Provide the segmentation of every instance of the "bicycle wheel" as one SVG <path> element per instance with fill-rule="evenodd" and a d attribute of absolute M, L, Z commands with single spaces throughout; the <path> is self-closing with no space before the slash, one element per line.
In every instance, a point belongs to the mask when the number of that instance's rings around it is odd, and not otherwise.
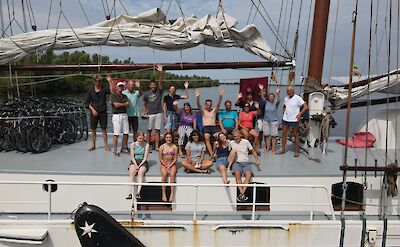
<path fill-rule="evenodd" d="M 73 121 L 72 121 L 68 119 L 63 122 L 63 127 L 62 140 L 67 143 L 71 144 L 75 142 L 76 140 L 77 132 L 76 128 L 77 129 Z"/>
<path fill-rule="evenodd" d="M 45 152 L 49 150 L 52 144 L 51 138 L 50 137 L 46 129 L 42 126 L 36 126 L 29 130 L 28 138 L 30 145 L 34 153 L 38 153 Z"/>

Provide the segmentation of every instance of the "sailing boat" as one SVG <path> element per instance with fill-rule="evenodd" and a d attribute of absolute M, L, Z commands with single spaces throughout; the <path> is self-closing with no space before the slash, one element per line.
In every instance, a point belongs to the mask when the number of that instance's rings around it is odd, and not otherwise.
<path fill-rule="evenodd" d="M 126 163 L 121 159 L 117 160 L 103 152 L 82 153 L 87 148 L 83 142 L 44 154 L 17 156 L 13 152 L 1 154 L 2 171 L 0 177 L 2 196 L 2 215 L 0 219 L 0 246 L 40 245 L 45 246 L 79 246 L 81 238 L 96 246 L 99 236 L 106 237 L 96 217 L 80 222 L 74 228 L 71 213 L 79 204 L 86 202 L 100 206 L 112 215 L 123 228 L 128 231 L 145 246 L 339 246 L 399 246 L 400 223 L 398 209 L 398 197 L 395 192 L 398 167 L 387 165 L 396 159 L 397 128 L 390 135 L 386 127 L 386 132 L 374 131 L 377 139 L 388 140 L 388 135 L 394 137 L 394 149 L 359 149 L 346 148 L 345 162 L 342 155 L 343 146 L 326 138 L 325 154 L 320 148 L 304 148 L 303 155 L 298 158 L 288 155 L 267 155 L 261 157 L 261 170 L 257 171 L 246 192 L 249 198 L 248 202 L 236 202 L 237 184 L 220 184 L 220 178 L 216 175 L 197 176 L 180 172 L 176 186 L 176 201 L 172 203 L 163 203 L 160 197 L 161 184 L 155 153 L 150 156 L 151 163 L 142 191 L 145 196 L 139 201 L 134 198 L 130 201 L 125 200 L 125 189 L 134 184 L 126 183 Z M 321 82 L 324 49 L 330 1 L 315 1 L 314 22 L 308 75 L 309 81 Z M 218 45 L 238 46 L 269 59 L 268 63 L 258 63 L 259 66 L 293 66 L 292 60 L 277 62 L 263 43 L 246 47 L 234 41 L 233 26 L 221 25 L 224 36 L 228 38 Z M 192 64 L 170 64 L 165 67 L 198 68 L 202 66 L 210 68 L 257 66 L 256 64 L 228 64 L 221 63 L 200 65 Z M 321 102 L 321 94 L 312 94 L 308 96 L 310 107 L 314 112 L 325 115 Z M 25 54 L 18 50 L 9 49 L 4 61 L 11 61 Z M 105 28 L 117 20 L 137 20 L 137 18 L 120 17 L 108 20 L 97 28 Z M 399 117 L 397 108 L 393 119 L 384 123 L 394 125 Z M 73 39 L 81 36 L 70 32 L 64 36 Z M 370 116 L 371 121 L 378 121 L 382 116 Z M 374 130 L 367 120 L 366 132 Z M 314 140 L 320 133 L 311 131 Z M 165 18 L 157 9 L 156 16 Z M 186 37 L 185 28 L 181 28 L 182 34 Z M 129 69 L 142 65 L 128 65 Z M 27 65 L 20 69 L 34 69 Z M 216 41 L 206 40 L 214 46 Z M 88 209 L 84 203 L 80 208 Z M 316 123 L 309 123 L 315 129 Z M 123 65 L 114 67 L 121 70 Z M 22 36 L 20 40 L 25 40 L 26 36 Z M 354 171 L 354 177 L 348 174 Z"/>

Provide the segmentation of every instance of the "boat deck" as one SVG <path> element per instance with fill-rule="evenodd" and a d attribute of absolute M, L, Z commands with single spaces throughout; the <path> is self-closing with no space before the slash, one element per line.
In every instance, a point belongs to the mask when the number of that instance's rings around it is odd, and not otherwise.
<path fill-rule="evenodd" d="M 7 173 L 57 174 L 72 175 L 95 175 L 126 176 L 128 164 L 130 159 L 128 154 L 123 154 L 119 157 L 114 156 L 111 152 L 105 152 L 99 137 L 98 149 L 91 152 L 87 151 L 90 141 L 82 141 L 69 145 L 55 146 L 48 152 L 39 154 L 25 153 L 19 153 L 15 151 L 0 153 L 1 159 L 0 173 Z M 293 153 L 294 145 L 289 140 L 286 153 L 281 155 L 273 155 L 271 152 L 262 154 L 260 158 L 261 164 L 259 168 L 253 167 L 254 177 L 308 177 L 341 176 L 342 173 L 339 168 L 343 163 L 344 147 L 334 141 L 338 138 L 331 138 L 327 146 L 327 150 L 326 154 L 322 154 L 320 149 L 308 148 L 309 156 L 307 156 L 303 150 L 298 158 L 293 157 Z M 381 150 L 370 148 L 368 150 L 368 165 L 373 167 L 375 158 L 380 166 L 385 165 L 385 150 Z M 358 165 L 364 165 L 365 148 L 349 148 L 348 161 L 348 165 L 354 165 L 354 160 L 358 159 Z M 158 157 L 158 153 L 151 151 L 149 159 L 149 170 L 145 176 L 160 176 Z M 185 173 L 180 164 L 180 159 L 178 159 L 178 176 L 198 176 L 201 174 Z M 395 162 L 394 150 L 388 150 L 388 164 Z M 220 176 L 218 171 L 213 167 L 210 176 Z M 322 162 L 317 162 L 308 158 L 317 158 Z"/>

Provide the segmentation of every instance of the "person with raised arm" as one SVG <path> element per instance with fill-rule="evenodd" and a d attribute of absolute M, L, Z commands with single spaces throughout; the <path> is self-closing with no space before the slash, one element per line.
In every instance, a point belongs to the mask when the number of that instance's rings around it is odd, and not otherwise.
<path fill-rule="evenodd" d="M 160 169 L 162 177 L 162 183 L 167 183 L 168 177 L 169 175 L 170 183 L 175 183 L 176 179 L 176 173 L 177 171 L 176 164 L 178 157 L 178 150 L 177 146 L 173 142 L 173 137 L 171 133 L 167 133 L 164 135 L 165 143 L 160 146 L 159 153 L 160 165 Z M 174 200 L 175 192 L 175 186 L 171 186 L 171 191 L 169 199 L 166 194 L 166 186 L 162 186 L 162 201 L 167 202 L 171 202 Z"/>
<path fill-rule="evenodd" d="M 263 120 L 263 132 L 266 145 L 264 151 L 267 152 L 271 149 L 273 154 L 275 154 L 276 150 L 276 139 L 278 135 L 278 125 L 279 127 L 277 110 L 280 103 L 281 98 L 280 97 L 280 91 L 278 87 L 275 91 L 276 94 L 276 98 L 274 93 L 269 93 L 268 96 L 267 100 L 265 104 L 265 112 Z"/>
<path fill-rule="evenodd" d="M 135 143 L 138 129 L 139 110 L 138 103 L 138 99 L 142 94 L 142 92 L 140 86 L 140 81 L 138 80 L 132 81 L 134 80 L 128 80 L 127 89 L 122 92 L 123 94 L 127 96 L 129 102 L 129 106 L 127 110 L 128 118 L 129 125 L 132 130 L 133 136 L 133 140 Z M 126 142 L 126 146 L 128 146 L 127 144 Z"/>
<path fill-rule="evenodd" d="M 143 97 L 144 105 L 144 111 L 142 116 L 148 116 L 148 120 L 147 133 L 146 138 L 148 143 L 150 144 L 152 131 L 155 130 L 155 144 L 154 148 L 157 152 L 159 148 L 160 135 L 160 131 L 162 126 L 163 110 L 162 103 L 163 81 L 163 76 L 164 74 L 162 65 L 157 65 L 156 67 L 159 76 L 159 80 L 158 84 L 154 80 L 150 82 L 149 87 L 150 90 L 145 93 Z"/>
<path fill-rule="evenodd" d="M 217 104 L 215 108 L 212 108 L 212 100 L 208 99 L 206 99 L 204 109 L 201 105 L 200 100 L 200 96 L 201 94 L 199 89 L 196 89 L 195 93 L 197 106 L 199 109 L 199 113 L 202 115 L 203 132 L 208 153 L 212 156 L 213 150 L 211 142 L 211 137 L 218 132 L 217 128 L 216 127 L 216 118 L 224 93 L 223 89 L 219 91 L 219 96 Z"/>
<path fill-rule="evenodd" d="M 256 152 L 253 148 L 251 144 L 248 140 L 242 138 L 241 132 L 238 130 L 233 131 L 233 136 L 234 140 L 230 141 L 230 145 L 232 149 L 231 154 L 233 158 L 229 160 L 228 168 L 228 172 L 232 171 L 235 177 L 237 184 L 243 184 L 245 185 L 250 183 L 251 178 L 253 174 L 251 166 L 249 162 L 249 153 L 252 153 L 255 159 L 255 163 L 258 167 L 260 165 L 260 161 L 258 156 Z M 248 197 L 244 194 L 248 186 L 240 186 L 239 189 L 240 194 L 237 198 L 237 201 L 244 202 L 248 200 Z M 242 175 L 244 176 L 244 180 L 242 182 Z"/>
<path fill-rule="evenodd" d="M 103 87 L 101 82 L 102 78 L 100 75 L 95 75 L 93 78 L 93 87 L 89 89 L 86 95 L 85 103 L 86 107 L 90 110 L 90 126 L 92 134 L 92 143 L 88 150 L 91 151 L 96 149 L 96 130 L 99 123 L 100 123 L 101 130 L 103 139 L 104 147 L 106 151 L 110 151 L 110 148 L 108 144 L 106 128 L 107 128 L 107 107 L 106 98 L 107 94 L 111 94 L 112 88 L 111 80 L 108 80 L 108 87 Z"/>
<path fill-rule="evenodd" d="M 130 176 L 130 182 L 134 182 L 134 179 L 137 173 L 137 179 L 138 183 L 143 183 L 145 174 L 148 169 L 148 163 L 147 161 L 150 150 L 149 144 L 144 141 L 144 133 L 140 131 L 137 134 L 137 140 L 131 144 L 130 149 L 131 162 L 128 168 Z M 135 196 L 136 199 L 141 199 L 141 191 L 142 185 L 138 185 L 137 190 Z M 132 189 L 130 185 L 129 189 L 129 193 L 126 199 L 132 199 Z"/>
<path fill-rule="evenodd" d="M 308 110 L 308 107 L 304 100 L 299 96 L 295 94 L 293 86 L 287 86 L 287 95 L 284 100 L 284 112 L 282 122 L 283 129 L 282 130 L 282 138 L 281 147 L 277 154 L 281 154 L 285 153 L 286 144 L 287 138 L 287 133 L 289 128 L 293 129 L 293 133 L 295 140 L 295 144 L 294 157 L 299 157 L 299 146 L 300 144 L 298 127 L 301 120 L 302 115 Z M 303 109 L 300 111 L 301 107 Z"/>
<path fill-rule="evenodd" d="M 169 86 L 168 94 L 164 96 L 164 100 L 163 107 L 164 116 L 165 128 L 167 132 L 173 132 L 177 130 L 178 126 L 177 116 L 174 108 L 173 103 L 177 100 L 184 99 L 188 99 L 189 95 L 188 91 L 189 83 L 187 80 L 184 84 L 185 90 L 185 95 L 180 95 L 176 94 L 176 85 L 173 84 Z"/>
<path fill-rule="evenodd" d="M 180 117 L 180 124 L 178 129 L 178 133 L 179 137 L 178 142 L 179 155 L 182 159 L 184 156 L 182 149 L 182 145 L 184 144 L 185 138 L 185 136 L 188 140 L 193 130 L 197 129 L 196 114 L 192 109 L 190 103 L 186 102 L 184 104 L 182 109 L 178 108 L 179 101 L 176 101 L 173 103 L 175 110 Z"/>

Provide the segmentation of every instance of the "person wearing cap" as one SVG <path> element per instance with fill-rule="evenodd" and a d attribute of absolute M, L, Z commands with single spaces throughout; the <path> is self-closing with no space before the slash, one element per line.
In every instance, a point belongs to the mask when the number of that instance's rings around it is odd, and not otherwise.
<path fill-rule="evenodd" d="M 260 143 L 259 141 L 259 137 L 258 133 L 255 129 L 254 124 L 257 117 L 258 113 L 259 106 L 257 102 L 255 102 L 254 106 L 256 110 L 254 111 L 249 110 L 251 109 L 250 105 L 247 101 L 244 105 L 243 110 L 239 115 L 239 125 L 242 136 L 246 139 L 248 139 L 251 135 L 253 138 L 253 143 L 255 151 L 258 153 Z"/>
<path fill-rule="evenodd" d="M 182 109 L 178 108 L 179 101 L 174 101 L 173 105 L 176 112 L 180 117 L 180 124 L 178 130 L 179 139 L 178 140 L 178 148 L 180 157 L 183 158 L 184 156 L 182 149 L 182 145 L 184 144 L 185 136 L 188 140 L 193 130 L 197 129 L 196 114 L 192 109 L 191 106 L 188 102 L 185 102 Z"/>
<path fill-rule="evenodd" d="M 235 106 L 239 107 L 243 109 L 245 104 L 245 103 L 249 103 L 250 107 L 250 111 L 257 111 L 257 109 L 255 107 L 254 95 L 252 90 L 253 89 L 249 88 L 246 91 L 246 97 L 247 98 L 243 99 L 243 94 L 240 92 L 238 93 L 236 103 L 235 101 Z"/>
<path fill-rule="evenodd" d="M 189 98 L 188 90 L 189 84 L 188 80 L 184 83 L 185 91 L 185 95 L 180 95 L 176 94 L 176 85 L 173 84 L 169 86 L 168 94 L 164 96 L 163 110 L 164 114 L 165 129 L 168 132 L 176 131 L 178 127 L 177 114 L 176 116 L 175 110 L 173 104 L 176 100 L 185 99 Z"/>
<path fill-rule="evenodd" d="M 156 67 L 159 76 L 159 80 L 158 84 L 154 80 L 150 82 L 149 87 L 150 90 L 146 92 L 143 96 L 144 106 L 144 111 L 142 117 L 148 116 L 148 122 L 146 138 L 147 143 L 151 143 L 151 136 L 153 129 L 155 132 L 155 143 L 154 148 L 157 152 L 159 150 L 160 132 L 162 126 L 163 110 L 162 102 L 163 80 L 163 76 L 164 74 L 162 65 L 157 65 Z"/>
<path fill-rule="evenodd" d="M 294 157 L 299 157 L 299 144 L 300 144 L 298 128 L 301 120 L 302 115 L 308 110 L 308 107 L 304 100 L 299 96 L 295 94 L 293 86 L 287 86 L 287 95 L 284 100 L 284 112 L 282 122 L 282 138 L 281 147 L 277 154 L 281 154 L 285 153 L 287 134 L 289 128 L 293 129 L 293 133 L 295 140 L 295 148 Z M 303 109 L 300 111 L 301 107 Z"/>
<path fill-rule="evenodd" d="M 88 150 L 92 151 L 96 149 L 96 130 L 99 123 L 101 128 L 104 146 L 106 151 L 111 151 L 108 144 L 106 128 L 107 128 L 107 107 L 106 100 L 107 100 L 106 96 L 112 92 L 112 87 L 111 80 L 107 80 L 109 84 L 108 87 L 103 87 L 101 82 L 102 78 L 100 75 L 95 75 L 93 78 L 93 86 L 88 91 L 86 95 L 85 103 L 86 107 L 90 110 L 90 126 L 92 134 L 92 143 Z"/>
<path fill-rule="evenodd" d="M 113 114 L 112 119 L 114 129 L 113 146 L 113 152 L 115 156 L 119 156 L 120 153 L 117 150 L 118 139 L 120 134 L 123 133 L 121 152 L 129 153 L 129 149 L 126 147 L 129 131 L 129 125 L 127 111 L 129 104 L 127 96 L 121 93 L 125 87 L 125 82 L 121 81 L 117 83 L 116 92 L 111 95 L 111 99 L 112 111 Z"/>
<path fill-rule="evenodd" d="M 215 108 L 212 108 L 212 100 L 208 99 L 205 102 L 205 107 L 203 108 L 200 103 L 200 90 L 196 89 L 195 93 L 197 106 L 202 117 L 203 131 L 204 136 L 207 149 L 208 152 L 211 156 L 213 153 L 213 148 L 211 142 L 211 137 L 218 132 L 217 128 L 216 127 L 216 117 L 224 94 L 224 90 L 220 90 L 217 104 Z"/>

